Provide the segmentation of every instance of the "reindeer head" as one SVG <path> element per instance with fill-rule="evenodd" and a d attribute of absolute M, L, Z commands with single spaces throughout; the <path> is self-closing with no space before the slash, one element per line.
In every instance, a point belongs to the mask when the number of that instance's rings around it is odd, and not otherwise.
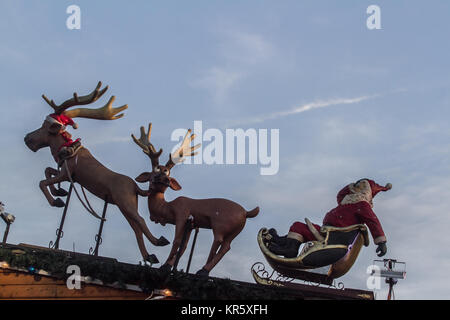
<path fill-rule="evenodd" d="M 40 128 L 27 134 L 24 139 L 25 144 L 34 152 L 51 144 L 51 141 L 57 137 L 59 133 L 65 130 L 64 123 L 72 125 L 76 130 L 76 125 L 72 120 L 72 118 L 87 118 L 103 120 L 113 120 L 121 118 L 123 114 L 115 115 L 128 108 L 128 106 L 126 105 L 116 108 L 111 107 L 116 97 L 112 96 L 106 105 L 101 108 L 96 109 L 80 108 L 70 110 L 66 110 L 77 105 L 86 105 L 94 102 L 100 98 L 107 90 L 108 86 L 100 90 L 102 84 L 100 81 L 94 91 L 87 95 L 79 97 L 75 92 L 72 98 L 64 102 L 59 106 L 55 104 L 53 100 L 50 101 L 45 95 L 42 95 L 43 99 L 54 109 L 54 113 L 46 117 L 45 121 Z M 62 120 L 64 121 L 58 121 L 54 119 Z"/>
<path fill-rule="evenodd" d="M 152 166 L 152 172 L 145 172 L 139 175 L 135 180 L 142 183 L 148 181 L 150 184 L 150 188 L 156 192 L 164 193 L 168 187 L 174 190 L 180 190 L 181 186 L 176 179 L 170 176 L 170 171 L 176 164 L 184 161 L 186 156 L 193 156 L 198 153 L 193 152 L 201 145 L 190 146 L 193 139 L 195 139 L 195 135 L 191 133 L 190 128 L 187 132 L 179 148 L 169 155 L 169 159 L 165 165 L 159 165 L 159 158 L 164 150 L 156 151 L 155 147 L 150 142 L 152 124 L 150 123 L 148 127 L 148 132 L 145 134 L 145 128 L 141 126 L 141 135 L 138 140 L 132 133 L 132 137 L 134 141 L 143 151 L 150 158 Z"/>

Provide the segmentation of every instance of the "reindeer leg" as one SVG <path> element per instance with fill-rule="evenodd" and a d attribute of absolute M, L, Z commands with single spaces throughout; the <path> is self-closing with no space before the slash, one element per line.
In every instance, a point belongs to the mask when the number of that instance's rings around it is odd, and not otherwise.
<path fill-rule="evenodd" d="M 213 228 L 214 236 L 214 240 L 210 250 L 206 265 L 195 274 L 198 274 L 196 275 L 207 276 L 212 268 L 212 266 L 211 269 L 205 269 L 206 266 L 208 266 L 213 259 L 217 254 L 217 252 L 218 248 L 222 245 L 223 241 L 223 237 L 216 234 Z"/>
<path fill-rule="evenodd" d="M 166 246 L 170 243 L 169 240 L 168 240 L 162 236 L 157 239 L 154 237 L 148 228 L 146 223 L 145 222 L 144 217 L 143 219 L 140 215 L 139 218 L 139 224 L 141 227 L 142 231 L 147 239 L 156 246 L 158 247 L 162 247 Z M 154 240 L 156 241 L 152 241 L 152 239 Z"/>
<path fill-rule="evenodd" d="M 182 236 L 184 231 L 184 227 L 185 223 L 181 222 L 182 223 L 176 223 L 175 228 L 175 236 L 173 241 L 171 250 L 167 259 L 165 263 L 162 267 L 166 268 L 169 266 L 173 266 L 173 265 L 175 261 L 176 255 L 175 255 L 181 244 Z"/>
<path fill-rule="evenodd" d="M 159 262 L 157 258 L 154 254 L 150 255 L 146 249 L 143 237 L 143 233 L 133 220 L 125 216 L 125 220 L 126 219 L 133 230 L 135 234 L 139 249 L 144 261 L 147 261 L 153 264 Z"/>
<path fill-rule="evenodd" d="M 185 241 L 182 247 L 179 248 L 179 249 L 172 258 L 169 264 L 173 266 L 177 257 L 179 251 L 179 254 L 180 258 L 181 258 L 185 251 L 189 242 L 190 237 L 192 230 L 189 230 L 187 234 L 186 235 Z"/>
<path fill-rule="evenodd" d="M 213 242 L 209 255 L 207 261 L 208 264 L 217 253 L 217 251 L 222 241 L 221 239 L 220 241 L 215 239 Z"/>
<path fill-rule="evenodd" d="M 147 226 L 144 219 L 140 216 L 137 214 L 135 218 L 136 223 L 140 226 L 141 229 L 144 234 L 149 241 L 156 246 L 165 246 L 169 244 L 170 243 L 166 238 L 162 236 L 158 239 L 155 238 L 150 231 Z"/>
<path fill-rule="evenodd" d="M 44 194 L 47 200 L 52 207 L 64 207 L 65 205 L 64 201 L 59 198 L 54 199 L 50 193 L 48 189 L 48 187 L 63 181 L 67 181 L 68 177 L 65 169 L 62 169 L 55 177 L 40 181 L 39 186 L 41 190 Z"/>
<path fill-rule="evenodd" d="M 224 240 L 226 241 L 223 241 L 218 252 L 217 253 L 202 269 L 197 272 L 198 275 L 208 275 L 209 273 L 214 267 L 223 257 L 230 249 L 231 248 L 230 243 L 232 242 L 228 240 Z"/>
<path fill-rule="evenodd" d="M 112 198 L 113 202 L 117 205 L 124 216 L 128 219 L 132 220 L 135 224 L 153 245 L 160 246 L 165 245 L 169 243 L 164 237 L 160 237 L 159 239 L 155 238 L 149 230 L 146 224 L 144 219 L 140 216 L 137 210 L 137 200 L 136 196 L 133 196 L 132 200 L 128 197 L 123 197 L 123 195 L 121 195 Z"/>
<path fill-rule="evenodd" d="M 56 189 L 54 185 L 49 185 L 49 187 L 50 191 L 53 196 L 59 196 L 64 197 L 68 195 L 67 191 L 61 188 L 57 189 Z M 53 177 L 53 176 L 57 176 L 59 173 L 59 171 L 53 168 L 49 167 L 48 166 L 45 170 L 45 175 L 47 180 Z"/>

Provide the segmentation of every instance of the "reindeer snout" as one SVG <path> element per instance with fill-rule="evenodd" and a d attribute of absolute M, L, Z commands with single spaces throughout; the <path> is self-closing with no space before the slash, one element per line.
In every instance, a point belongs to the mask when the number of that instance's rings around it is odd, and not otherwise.
<path fill-rule="evenodd" d="M 30 134 L 27 134 L 24 138 L 24 142 L 28 148 L 35 152 L 36 150 L 35 146 L 34 148 L 34 143 L 32 138 L 31 138 Z"/>
<path fill-rule="evenodd" d="M 156 174 L 158 175 L 154 175 L 151 181 L 151 183 L 156 184 L 162 184 L 167 186 L 170 185 L 170 181 L 168 177 L 164 174 Z"/>

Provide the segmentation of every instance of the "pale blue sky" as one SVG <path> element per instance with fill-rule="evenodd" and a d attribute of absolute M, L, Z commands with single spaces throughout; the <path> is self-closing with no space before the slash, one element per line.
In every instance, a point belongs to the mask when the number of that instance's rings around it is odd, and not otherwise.
<path fill-rule="evenodd" d="M 448 234 L 450 203 L 450 131 L 448 125 L 450 98 L 450 45 L 447 40 L 450 29 L 450 3 L 446 1 L 248 1 L 199 1 L 187 3 L 171 1 L 107 1 L 4 1 L 0 2 L 0 90 L 2 94 L 0 185 L 0 199 L 17 218 L 11 230 L 9 241 L 47 246 L 59 222 L 61 210 L 49 207 L 38 186 L 46 166 L 55 166 L 48 150 L 32 153 L 23 143 L 24 134 L 40 126 L 50 109 L 40 96 L 44 93 L 56 101 L 64 101 L 75 91 L 82 94 L 92 89 L 100 79 L 111 87 L 108 93 L 116 95 L 116 105 L 129 104 L 125 118 L 110 122 L 79 120 L 80 129 L 74 132 L 98 159 L 116 171 L 134 177 L 149 168 L 148 161 L 128 137 L 143 124 L 153 121 L 153 142 L 167 151 L 171 148 L 170 134 L 174 129 L 192 127 L 194 120 L 202 120 L 204 128 L 224 129 L 228 127 L 280 129 L 280 170 L 276 176 L 260 176 L 258 166 L 181 166 L 171 171 L 183 187 L 183 191 L 166 193 L 169 200 L 181 195 L 198 198 L 223 197 L 233 199 L 249 210 L 259 204 L 262 213 L 248 222 L 244 230 L 232 244 L 232 249 L 213 271 L 211 275 L 251 281 L 250 267 L 254 262 L 263 260 L 255 240 L 258 229 L 264 226 L 286 231 L 292 222 L 307 217 L 319 224 L 325 213 L 335 206 L 335 194 L 346 184 L 363 177 L 372 177 L 380 184 L 393 183 L 393 190 L 376 196 L 374 209 L 382 223 L 388 238 L 388 256 L 407 262 L 408 278 L 397 287 L 397 298 L 449 298 L 450 241 Z M 133 232 L 116 208 L 110 208 L 100 253 L 133 263 L 140 259 Z M 74 200 L 66 222 L 61 248 L 86 252 L 93 244 L 98 225 Z M 365 288 L 367 268 L 376 257 L 374 244 L 364 249 L 351 272 L 342 279 L 348 287 Z M 212 239 L 211 231 L 201 230 L 193 265 L 198 270 L 206 259 Z M 377 3 L 381 8 L 382 30 L 367 30 L 366 25 L 366 7 Z M 82 15 L 81 30 L 67 30 L 66 25 L 66 7 L 72 4 L 80 5 Z M 154 234 L 173 238 L 173 226 L 161 227 L 150 222 L 145 198 L 140 199 L 140 212 Z M 304 104 L 329 101 L 330 106 L 287 116 L 276 116 Z M 156 248 L 147 242 L 147 248 L 164 261 L 170 248 Z M 350 104 L 332 104 L 336 100 L 365 98 Z M 101 202 L 93 200 L 94 205 L 101 211 Z"/>

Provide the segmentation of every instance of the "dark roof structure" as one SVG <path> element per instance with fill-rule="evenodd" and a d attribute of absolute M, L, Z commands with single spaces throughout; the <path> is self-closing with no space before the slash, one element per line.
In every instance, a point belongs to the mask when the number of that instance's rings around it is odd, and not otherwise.
<path fill-rule="evenodd" d="M 374 300 L 373 292 L 353 289 L 343 289 L 286 282 L 272 281 L 266 285 L 213 277 L 203 277 L 178 271 L 166 273 L 146 265 L 136 265 L 120 262 L 113 258 L 101 257 L 80 253 L 61 250 L 57 250 L 25 244 L 14 245 L 6 244 L 0 248 L 0 299 L 131 299 L 162 298 L 194 300 L 309 300 L 321 299 L 342 300 Z M 66 290 L 66 280 L 72 275 L 66 271 L 71 264 L 80 267 L 83 290 Z M 33 286 L 41 286 L 39 290 L 33 290 Z"/>

